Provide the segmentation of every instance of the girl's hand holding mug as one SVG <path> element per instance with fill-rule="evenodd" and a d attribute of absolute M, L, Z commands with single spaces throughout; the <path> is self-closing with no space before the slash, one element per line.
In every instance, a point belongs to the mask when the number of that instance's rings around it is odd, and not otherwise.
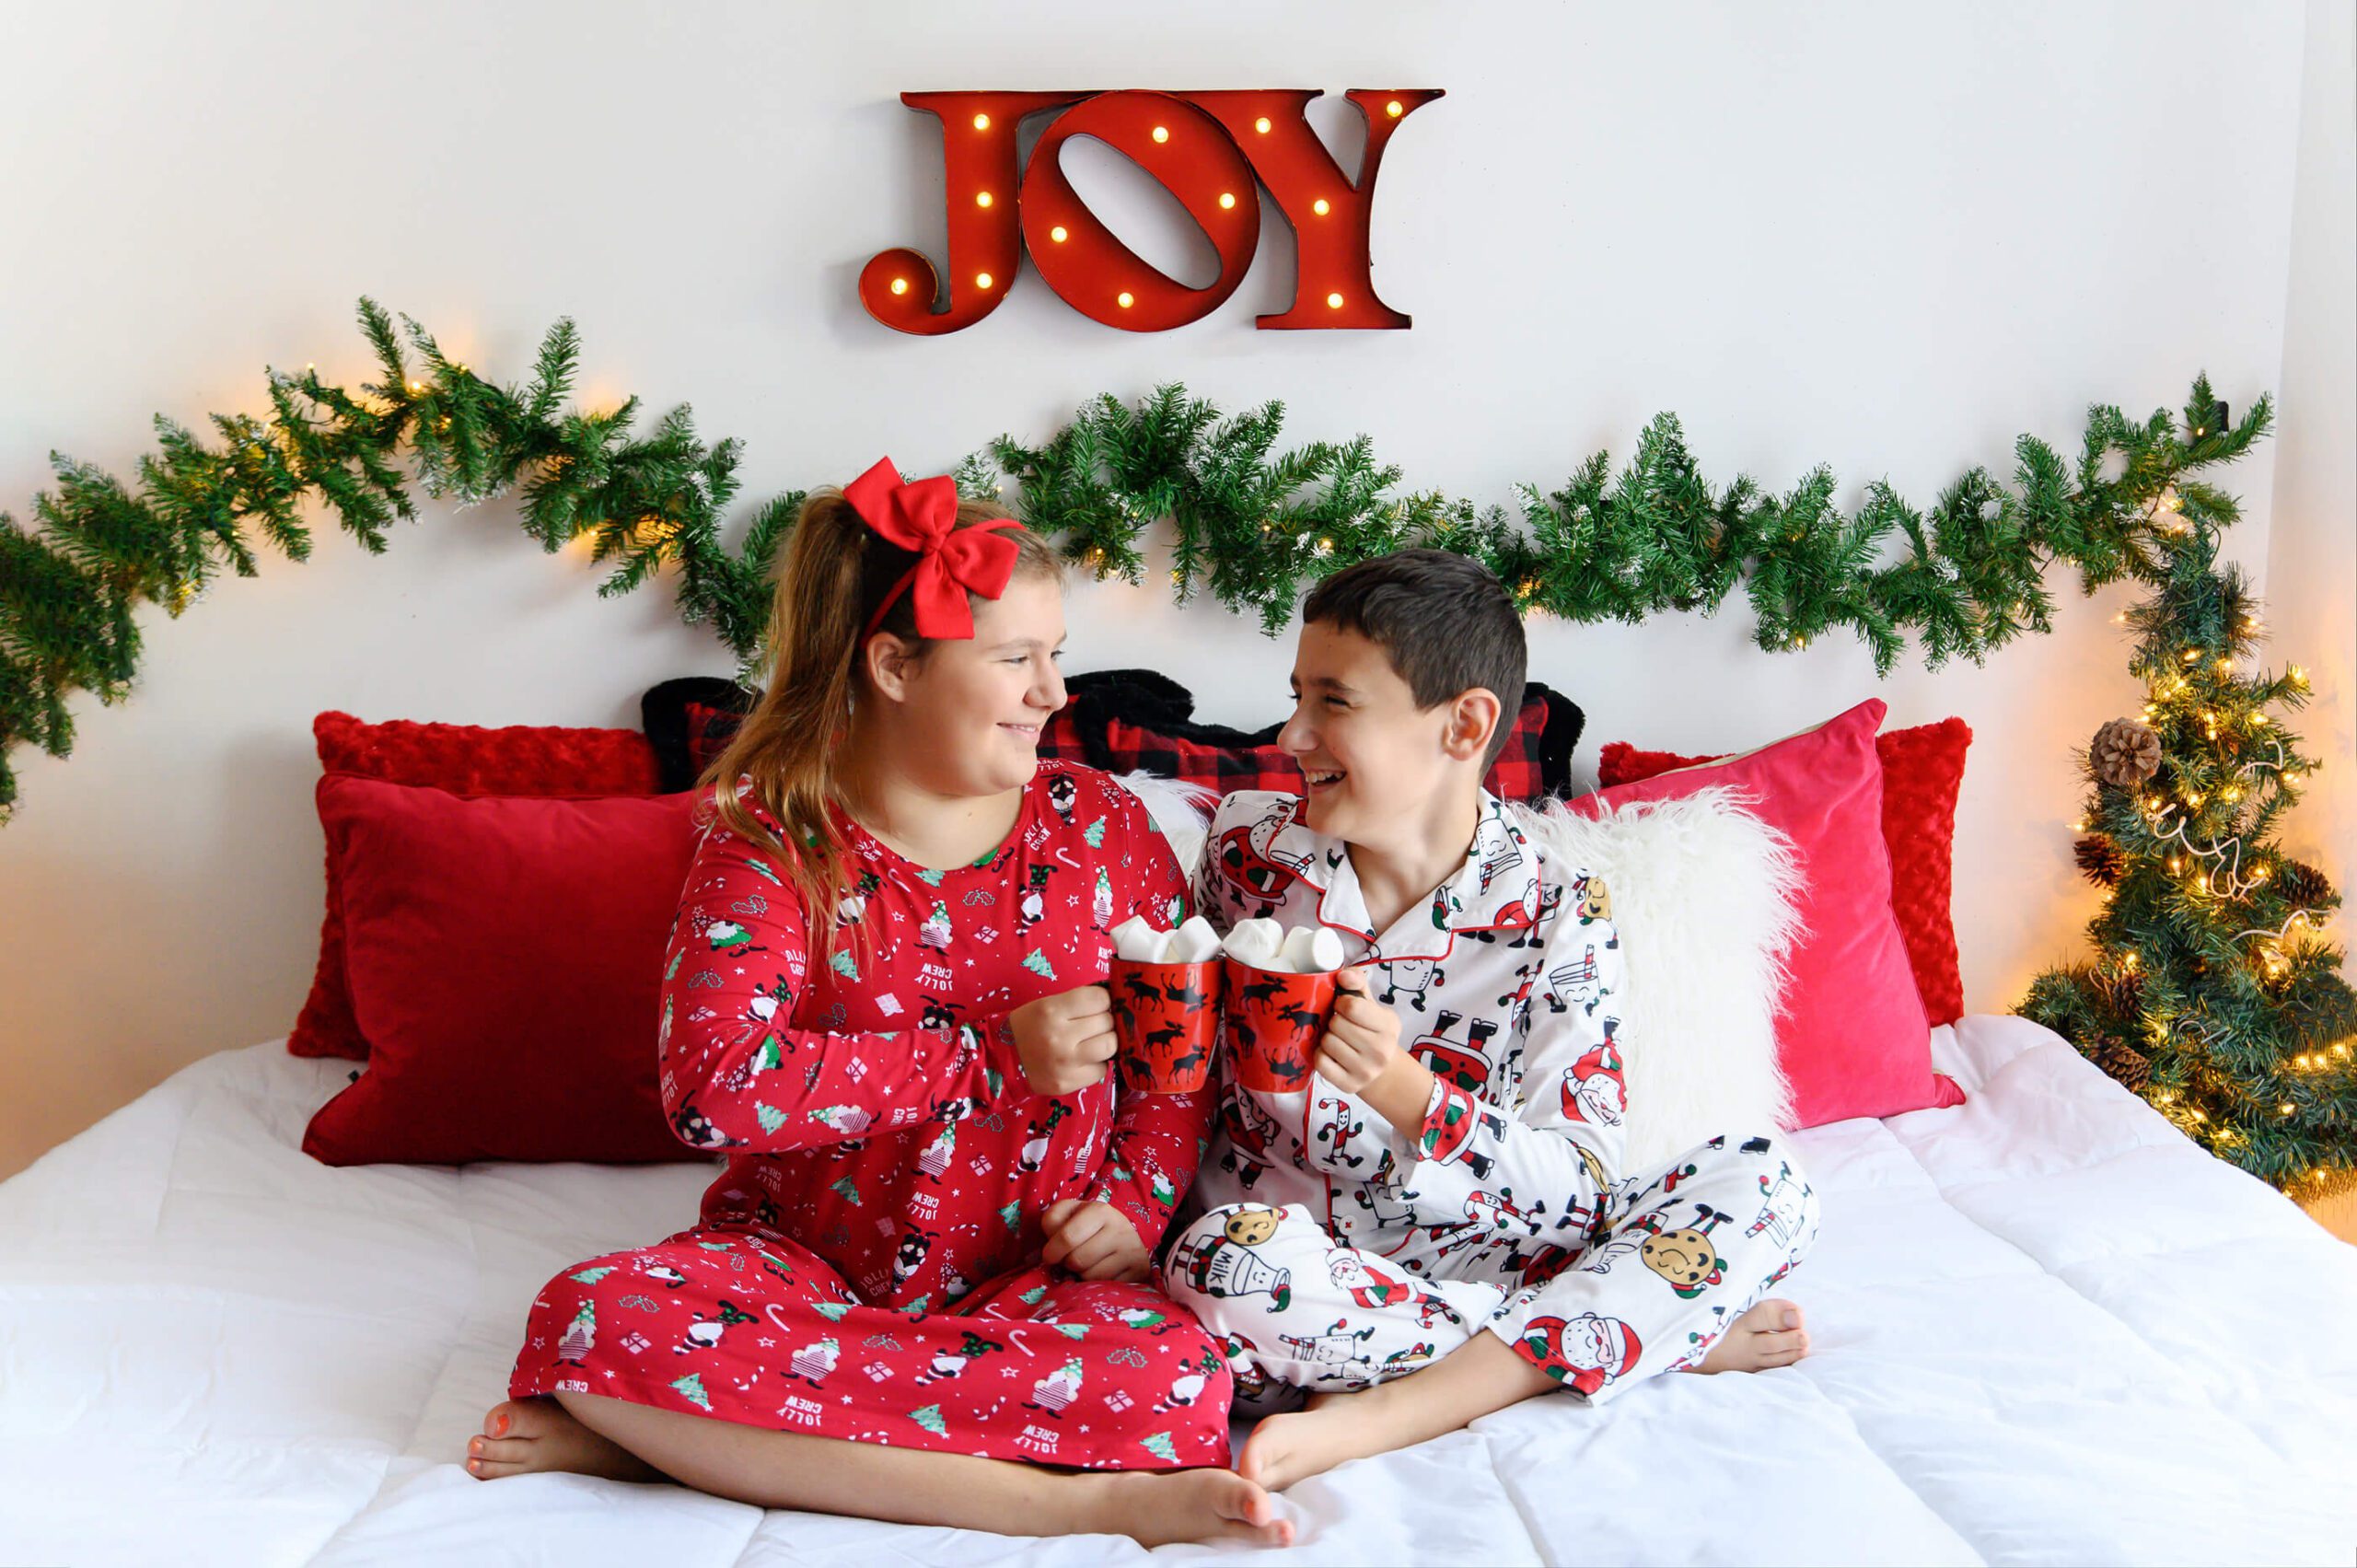
<path fill-rule="evenodd" d="M 1099 984 L 1034 999 L 1015 1010 L 1008 1018 L 1025 1076 L 1033 1092 L 1053 1098 L 1100 1083 L 1118 1048 L 1109 991 Z"/>

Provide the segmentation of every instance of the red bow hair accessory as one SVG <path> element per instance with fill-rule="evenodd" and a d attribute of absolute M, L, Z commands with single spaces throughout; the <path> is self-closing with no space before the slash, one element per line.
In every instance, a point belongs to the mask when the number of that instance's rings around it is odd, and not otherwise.
<path fill-rule="evenodd" d="M 919 559 L 881 600 L 862 636 L 872 635 L 904 589 L 911 594 L 917 634 L 924 638 L 970 638 L 975 633 L 968 591 L 995 599 L 1004 592 L 1019 553 L 1016 541 L 997 530 L 1021 525 L 1012 518 L 993 519 L 963 528 L 957 528 L 958 498 L 953 479 L 946 474 L 902 483 L 897 467 L 886 457 L 845 488 L 842 494 L 870 528 L 892 543 L 919 553 Z"/>

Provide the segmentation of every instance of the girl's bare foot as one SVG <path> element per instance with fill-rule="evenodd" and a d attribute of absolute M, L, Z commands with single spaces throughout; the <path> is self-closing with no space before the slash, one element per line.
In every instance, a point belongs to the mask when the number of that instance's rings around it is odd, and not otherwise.
<path fill-rule="evenodd" d="M 1801 1309 L 1795 1303 L 1781 1298 L 1770 1298 L 1757 1303 L 1730 1326 L 1693 1370 L 1704 1373 L 1760 1370 L 1792 1365 L 1805 1354 L 1809 1344 Z"/>
<path fill-rule="evenodd" d="M 1275 1504 L 1265 1488 L 1234 1472 L 1212 1468 L 1167 1471 L 1088 1472 L 1083 1479 L 1097 1491 L 1081 1523 L 1086 1533 L 1125 1534 L 1147 1548 L 1179 1542 L 1225 1542 L 1283 1547 L 1292 1544 L 1294 1525 L 1276 1516 Z"/>
<path fill-rule="evenodd" d="M 470 1439 L 466 1469 L 480 1480 L 541 1470 L 562 1470 L 639 1482 L 660 1482 L 670 1479 L 625 1449 L 581 1423 L 552 1396 L 498 1402 L 486 1414 L 482 1433 Z"/>

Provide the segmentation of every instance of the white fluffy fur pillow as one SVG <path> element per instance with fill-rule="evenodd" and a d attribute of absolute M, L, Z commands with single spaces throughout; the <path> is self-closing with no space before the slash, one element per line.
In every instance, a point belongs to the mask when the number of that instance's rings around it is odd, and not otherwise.
<path fill-rule="evenodd" d="M 1155 828 L 1167 839 L 1181 869 L 1192 877 L 1206 836 L 1211 814 L 1218 804 L 1219 795 L 1209 788 L 1138 771 L 1112 776 L 1144 803 Z"/>
<path fill-rule="evenodd" d="M 1776 1002 L 1787 979 L 1783 962 L 1801 929 L 1793 900 L 1805 877 L 1789 837 L 1744 807 L 1758 798 L 1731 785 L 1713 785 L 1674 801 L 1630 802 L 1595 820 L 1550 805 L 1536 809 L 1510 803 L 1506 809 L 1519 827 L 1564 866 L 1584 866 L 1604 878 L 1623 947 L 1628 994 L 1622 1000 L 1628 1109 L 1626 1169 L 1656 1166 L 1714 1135 L 1782 1129 L 1790 1120 L 1790 1088 L 1779 1066 L 1773 1028 Z M 1192 873 L 1216 798 L 1210 790 L 1133 772 L 1118 779 L 1143 801 L 1184 868 Z"/>
<path fill-rule="evenodd" d="M 1522 830 L 1565 866 L 1583 866 L 1604 878 L 1624 956 L 1628 1172 L 1660 1164 L 1713 1136 L 1784 1129 L 1790 1119 L 1790 1089 L 1778 1061 L 1772 1019 L 1787 975 L 1783 962 L 1802 928 L 1793 898 L 1805 877 L 1789 837 L 1743 807 L 1758 798 L 1734 786 L 1715 784 L 1674 800 L 1629 802 L 1593 820 L 1550 802 L 1539 809 L 1509 804 L 1508 812 Z"/>

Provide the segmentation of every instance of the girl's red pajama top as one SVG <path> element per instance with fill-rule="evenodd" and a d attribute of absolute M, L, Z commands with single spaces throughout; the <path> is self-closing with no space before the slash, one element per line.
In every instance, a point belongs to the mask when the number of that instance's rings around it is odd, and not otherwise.
<path fill-rule="evenodd" d="M 715 821 L 703 831 L 666 954 L 659 1030 L 663 1102 L 683 1141 L 731 1156 L 688 1232 L 562 1272 L 540 1293 L 511 1394 L 575 1388 L 761 1424 L 1061 1464 L 1145 1468 L 1225 1462 L 1226 1376 L 1192 1316 L 1145 1286 L 1086 1283 L 1039 1266 L 1041 1211 L 1066 1197 L 1107 1202 L 1127 1216 L 1149 1249 L 1157 1242 L 1208 1139 L 1211 1094 L 1116 1097 L 1114 1078 L 1055 1099 L 1031 1093 L 1019 1067 L 1008 1015 L 1031 999 L 1105 981 L 1114 925 L 1136 913 L 1165 928 L 1183 919 L 1185 877 L 1138 800 L 1102 772 L 1043 760 L 1004 843 L 977 864 L 940 871 L 916 866 L 843 816 L 853 884 L 823 923 L 807 922 L 774 855 Z"/>

